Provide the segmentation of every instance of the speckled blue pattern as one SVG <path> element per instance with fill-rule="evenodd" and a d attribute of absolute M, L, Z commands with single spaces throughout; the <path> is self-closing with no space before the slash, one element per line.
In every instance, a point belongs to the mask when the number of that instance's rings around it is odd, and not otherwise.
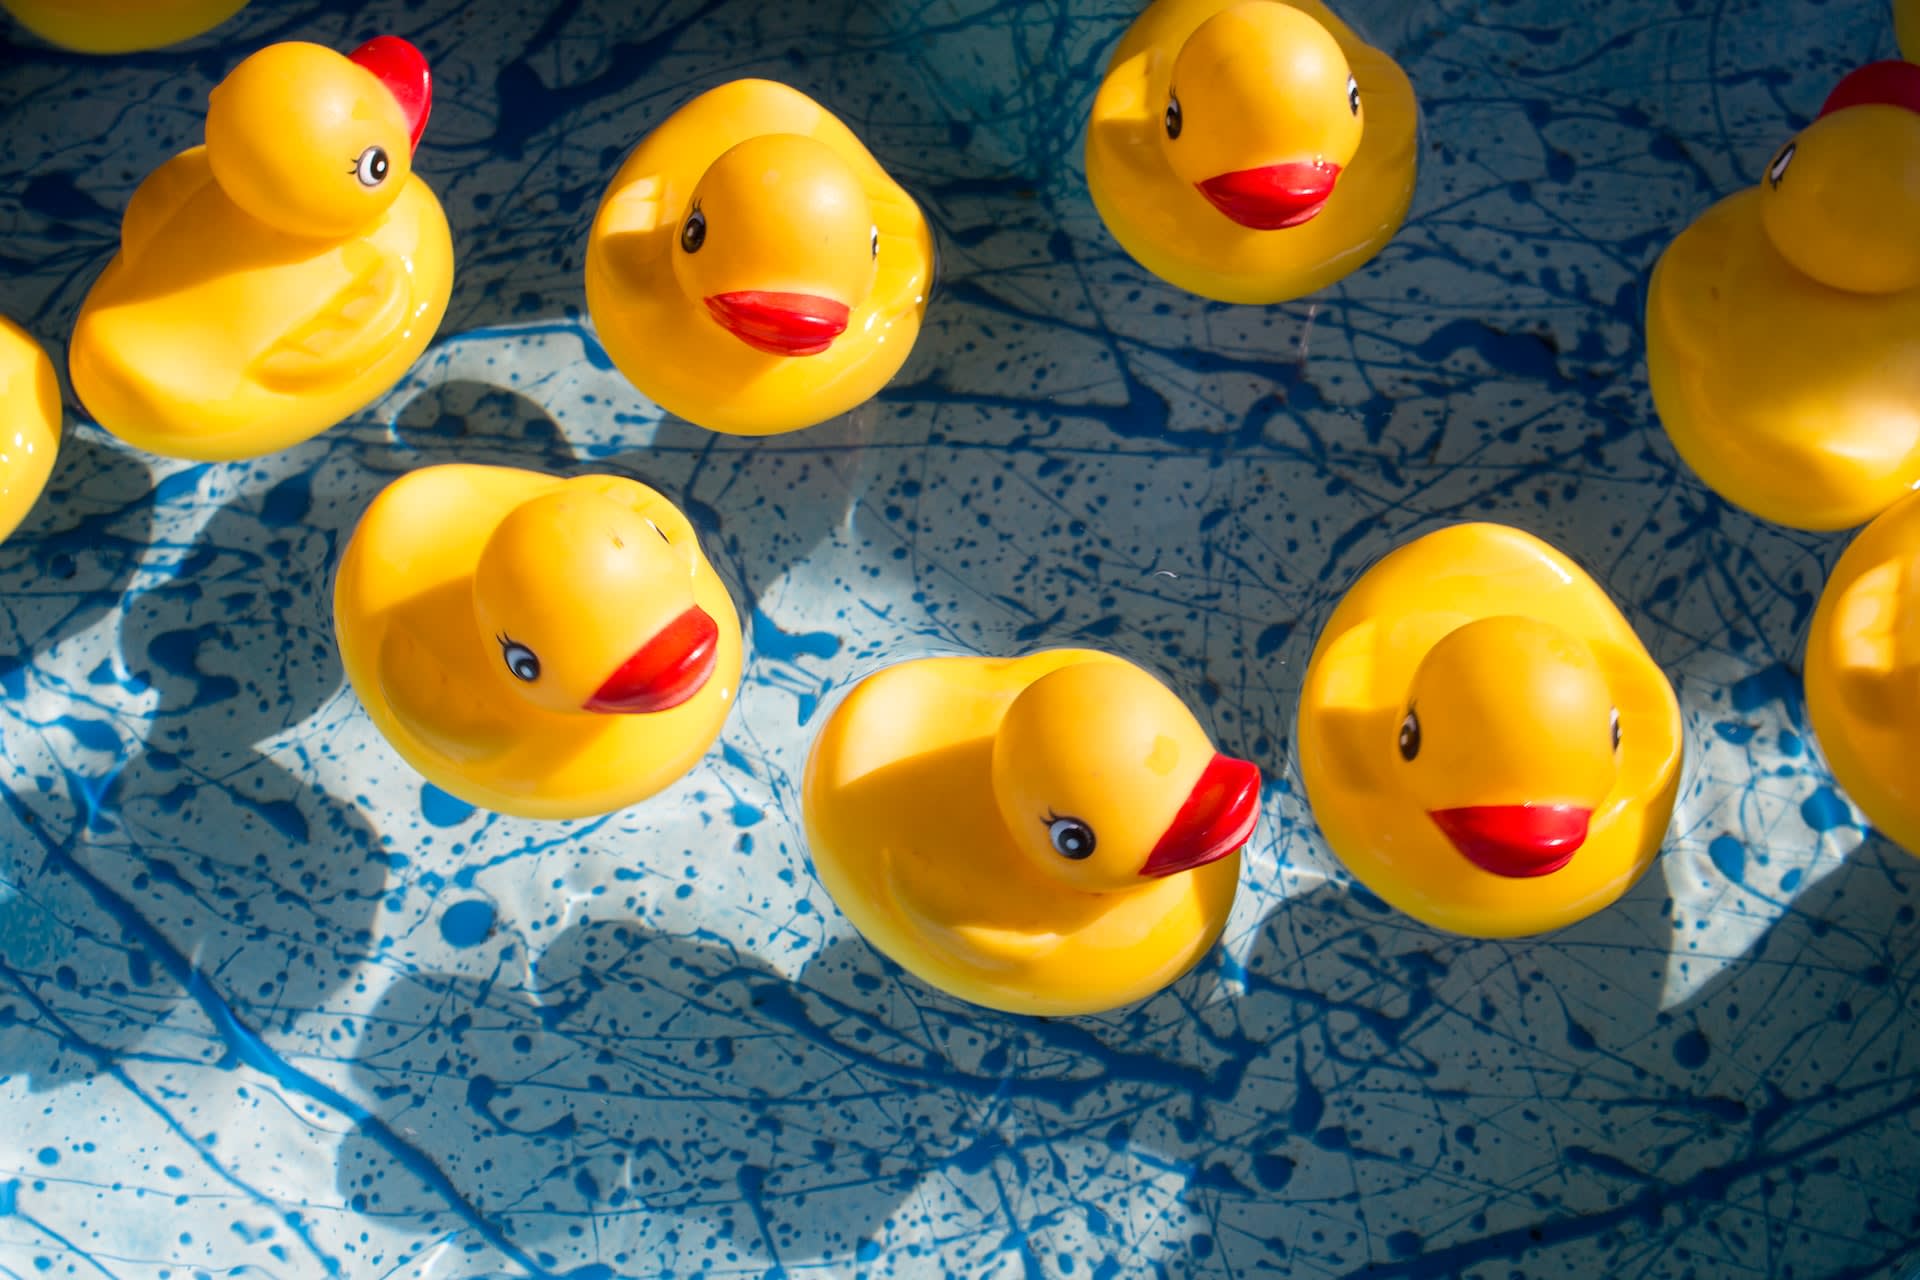
<path fill-rule="evenodd" d="M 1412 220 L 1374 265 L 1315 300 L 1267 310 L 1203 305 L 1145 276 L 1102 232 L 1080 174 L 1082 117 L 1132 0 L 576 0 L 547 6 L 403 0 L 340 8 L 265 1 L 183 49 L 103 61 L 46 51 L 9 26 L 0 53 L 0 305 L 58 351 L 140 176 L 199 137 L 206 90 L 249 50 L 276 39 L 406 35 L 433 59 L 438 96 L 417 166 L 448 206 L 461 270 L 442 338 L 405 383 L 358 419 L 282 456 L 220 467 L 134 455 L 73 413 L 52 488 L 0 560 L 0 1275 L 461 1277 L 501 1275 L 1823 1277 L 1885 1275 L 1920 1236 L 1916 864 L 1861 828 L 1809 741 L 1794 665 L 1818 588 L 1845 540 L 1770 529 L 1725 507 L 1681 468 L 1652 419 L 1640 342 L 1644 281 L 1662 244 L 1711 200 L 1748 182 L 1845 69 L 1893 48 L 1882 5 L 1801 0 L 1354 0 L 1345 11 L 1409 70 L 1423 99 L 1427 148 Z M 1041 1022 L 985 1014 L 922 988 L 858 941 L 809 873 L 796 780 L 824 702 L 886 661 L 939 652 L 1009 652 L 1062 643 L 1106 646 L 1153 667 L 1189 696 L 1224 749 L 1260 760 L 1272 782 L 1226 941 L 1195 973 L 1147 1004 L 1105 1017 Z M 1520 524 L 1568 548 L 1621 600 L 1682 694 L 1691 760 L 1666 856 L 1617 908 L 1549 939 L 1493 944 L 1430 933 L 1352 884 L 1311 826 L 1289 755 L 1301 667 L 1343 586 L 1386 548 L 1443 522 L 1484 516 Z M 637 474 L 685 504 L 751 620 L 744 696 L 706 764 L 654 801 L 598 821 L 546 825 L 488 817 L 420 784 L 379 738 L 345 686 L 330 637 L 330 574 L 364 504 L 405 469 L 458 459 Z M 764 440 L 725 439 L 661 418 L 613 372 L 582 320 L 583 240 L 601 188 L 636 137 L 698 89 L 749 73 L 784 78 L 838 110 L 926 206 L 943 246 L 944 280 L 913 360 L 879 401 L 817 430 Z"/>

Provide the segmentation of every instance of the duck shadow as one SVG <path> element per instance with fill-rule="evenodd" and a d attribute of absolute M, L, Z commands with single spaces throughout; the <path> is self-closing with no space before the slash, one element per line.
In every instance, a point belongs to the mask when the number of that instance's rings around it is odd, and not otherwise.
<path fill-rule="evenodd" d="M 616 1268 L 639 1264 L 668 1273 L 758 1269 L 782 1258 L 856 1252 L 887 1220 L 920 1173 L 892 1125 L 876 1123 L 888 1107 L 911 1127 L 918 1102 L 883 1098 L 839 1046 L 793 1014 L 800 1000 L 788 981 L 756 958 L 708 933 L 676 934 L 630 919 L 576 922 L 525 962 L 508 943 L 484 978 L 420 971 L 395 980 L 367 1018 L 350 1076 L 379 1123 L 359 1125 L 340 1148 L 337 1188 L 354 1212 L 408 1219 L 424 1231 L 466 1230 L 517 1263 L 566 1269 L 592 1259 Z"/>
<path fill-rule="evenodd" d="M 206 981 L 243 1024 L 261 1032 L 286 1031 L 297 1015 L 319 1011 L 348 982 L 370 946 L 372 920 L 385 887 L 387 856 L 368 821 L 350 804 L 279 763 L 291 757 L 306 771 L 329 755 L 330 716 L 342 683 L 332 638 L 325 566 L 338 536 L 313 501 L 310 477 L 304 470 L 226 502 L 186 544 L 156 543 L 150 564 L 157 581 L 122 603 L 117 680 L 132 697 L 151 699 L 143 743 L 98 775 L 68 774 L 76 812 L 72 840 L 40 839 L 46 851 L 22 897 L 54 904 L 35 916 L 44 932 L 53 920 L 73 942 L 16 977 L 43 1003 L 46 1026 L 78 1028 L 28 1071 L 37 1089 L 93 1073 L 133 1054 L 199 1063 L 220 1060 L 228 1048 L 188 1006 L 188 976 Z"/>
<path fill-rule="evenodd" d="M 1772 904 L 1781 912 L 1744 956 L 1692 952 L 1657 868 L 1615 906 L 1553 936 L 1508 942 L 1456 938 L 1425 929 L 1361 890 L 1329 885 L 1283 903 L 1263 922 L 1243 972 L 1220 974 L 1228 998 L 1209 1003 L 1201 1016 L 1255 1049 L 1228 1104 L 1186 1131 L 1174 1123 L 1157 1137 L 1162 1150 L 1197 1169 L 1184 1194 L 1215 1236 L 1266 1258 L 1290 1250 L 1299 1202 L 1363 1203 L 1371 1232 L 1322 1249 L 1328 1273 L 1379 1276 L 1471 1275 L 1484 1265 L 1614 1275 L 1664 1253 L 1673 1262 L 1750 1231 L 1739 1248 L 1825 1258 L 1850 1276 L 1880 1274 L 1911 1247 L 1914 1175 L 1895 1176 L 1887 1144 L 1920 1110 L 1909 1084 L 1920 1055 L 1900 1030 L 1919 965 L 1915 871 L 1899 851 L 1873 839 L 1815 885 Z M 1714 976 L 1670 1004 L 1675 975 L 1693 964 L 1714 966 Z M 1220 1263 L 1229 1274 L 1250 1259 L 1227 1248 Z M 1792 1207 L 1826 1205 L 1815 1223 Z"/>

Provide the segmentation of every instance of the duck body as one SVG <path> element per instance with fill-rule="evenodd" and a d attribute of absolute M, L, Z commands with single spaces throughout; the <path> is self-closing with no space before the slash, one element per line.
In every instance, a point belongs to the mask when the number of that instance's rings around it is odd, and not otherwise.
<path fill-rule="evenodd" d="M 44 349 L 21 327 L 0 316 L 0 541 L 14 532 L 37 501 L 51 475 L 59 445 L 62 415 L 60 392 L 56 372 Z"/>
<path fill-rule="evenodd" d="M 1920 743 L 1920 495 L 1909 495 L 1892 506 L 1863 530 L 1835 564 L 1812 619 L 1804 666 L 1807 707 L 1813 730 L 1836 780 L 1882 834 L 1911 853 L 1920 854 L 1920 781 L 1911 765 Z"/>
<path fill-rule="evenodd" d="M 930 985 L 979 1005 L 1028 1015 L 1097 1013 L 1144 998 L 1179 978 L 1214 944 L 1226 923 L 1238 882 L 1240 853 L 1257 823 L 1259 770 L 1220 754 L 1167 687 L 1125 660 L 1089 650 L 1055 650 L 1015 659 L 944 657 L 902 663 L 862 680 L 830 716 L 809 754 L 802 805 L 815 870 L 828 893 L 872 945 Z"/>
<path fill-rule="evenodd" d="M 1377 254 L 1403 224 L 1415 188 L 1419 110 L 1410 80 L 1390 57 L 1365 43 L 1320 0 L 1155 0 L 1128 30 L 1114 53 L 1094 103 L 1084 158 L 1091 197 L 1109 232 L 1132 257 L 1156 275 L 1197 295 L 1230 303 L 1269 304 L 1306 296 L 1348 275 Z"/>
<path fill-rule="evenodd" d="M 214 91 L 207 143 L 161 165 L 135 192 L 123 221 L 120 249 L 86 296 L 69 350 L 70 371 L 79 399 L 102 427 L 134 445 L 162 455 L 225 461 L 274 452 L 313 436 L 363 408 L 392 386 L 424 351 L 444 314 L 451 293 L 452 249 L 448 223 L 433 192 L 410 169 L 410 126 L 424 124 L 424 59 L 419 60 L 410 111 L 380 73 L 317 45 L 288 44 L 257 52 Z M 250 153 L 278 146 L 290 172 L 279 172 Z M 302 196 L 290 184 L 311 182 Z"/>
<path fill-rule="evenodd" d="M 595 475 L 564 479 L 511 468 L 454 464 L 415 470 L 387 486 L 365 513 L 344 554 L 335 589 L 335 633 L 347 677 L 372 720 L 400 755 L 434 785 L 474 805 L 517 816 L 560 819 L 602 814 L 634 803 L 670 785 L 696 764 L 715 740 L 738 692 L 743 643 L 736 609 L 683 514 L 656 491 L 624 477 Z"/>
<path fill-rule="evenodd" d="M 901 368 L 916 340 L 933 280 L 934 245 L 921 210 L 843 123 L 804 94 L 775 82 L 743 79 L 708 91 L 682 107 L 643 139 L 617 172 L 603 199 L 590 234 L 586 265 L 587 305 L 597 333 L 617 367 L 646 396 L 689 423 L 731 434 L 772 434 L 817 424 L 867 401 Z"/>
<path fill-rule="evenodd" d="M 66 49 L 90 54 L 116 54 L 156 49 L 179 43 L 217 27 L 245 7 L 247 0 L 0 0 L 0 5 L 37 36 Z"/>
<path fill-rule="evenodd" d="M 1699 217 L 1661 255 L 1651 279 L 1646 316 L 1649 381 L 1659 419 L 1683 461 L 1728 501 L 1774 523 L 1812 530 L 1837 530 L 1868 521 L 1920 482 L 1920 255 L 1911 248 L 1911 216 L 1920 217 L 1920 68 L 1883 62 L 1849 76 L 1814 123 L 1775 154 L 1760 184 L 1721 200 Z M 1904 78 L 1911 107 L 1892 106 L 1880 90 Z M 1848 85 L 1865 86 L 1871 101 L 1852 101 Z"/>
<path fill-rule="evenodd" d="M 1314 648 L 1303 688 L 1298 739 L 1306 796 L 1327 842 L 1358 880 L 1392 905 L 1427 924 L 1466 935 L 1501 937 L 1538 933 L 1572 923 L 1612 903 L 1638 879 L 1659 851 L 1675 799 L 1682 748 L 1679 707 L 1670 685 L 1607 595 L 1571 560 L 1531 535 L 1504 526 L 1469 523 L 1436 531 L 1398 548 L 1365 572 L 1338 605 Z"/>

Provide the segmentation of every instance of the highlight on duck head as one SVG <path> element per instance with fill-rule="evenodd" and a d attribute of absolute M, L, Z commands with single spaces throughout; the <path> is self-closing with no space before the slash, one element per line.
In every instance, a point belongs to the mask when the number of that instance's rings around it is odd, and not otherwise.
<path fill-rule="evenodd" d="M 1203 728 L 1172 691 L 1141 669 L 1116 662 L 1074 664 L 1043 676 L 1021 692 L 1010 705 L 993 744 L 992 775 L 996 803 L 1016 848 L 1044 873 L 1074 888 L 1096 892 L 1137 888 L 1148 880 L 1196 868 L 1239 851 L 1251 837 L 1258 821 L 1260 776 L 1256 765 L 1217 753 Z"/>
<path fill-rule="evenodd" d="M 387 36 L 371 40 L 347 57 L 317 44 L 290 41 L 271 45 L 244 59 L 211 93 L 205 126 L 208 163 L 223 193 L 251 216 L 290 235 L 320 238 L 347 235 L 367 225 L 393 205 L 411 173 L 411 157 L 423 131 L 431 106 L 431 74 L 423 54 L 402 38 Z"/>
<path fill-rule="evenodd" d="M 1404 790 L 1425 807 L 1428 816 L 1460 855 L 1484 871 L 1514 879 L 1550 874 L 1570 863 L 1586 840 L 1589 822 L 1615 784 L 1621 725 L 1603 668 L 1587 643 L 1546 621 L 1510 615 L 1477 619 L 1447 634 L 1432 647 L 1415 670 L 1404 715 L 1393 729 Z"/>
<path fill-rule="evenodd" d="M 669 710 L 696 696 L 716 668 L 719 636 L 717 622 L 694 602 L 694 579 L 699 553 L 689 534 L 588 488 L 568 484 L 524 502 L 502 519 L 482 551 L 474 575 L 475 615 L 486 645 L 498 652 L 497 676 L 528 702 L 555 713 L 648 713 Z"/>
<path fill-rule="evenodd" d="M 851 166 L 824 142 L 794 134 L 765 134 L 738 143 L 710 164 L 692 193 L 671 252 L 674 274 L 689 298 L 702 302 L 710 319 L 750 347 L 774 356 L 807 356 L 826 351 L 848 328 L 852 314 L 873 291 L 880 240 L 871 204 Z"/>
<path fill-rule="evenodd" d="M 1844 78 L 1830 94 L 1816 119 L 1771 156 L 1762 179 L 1761 220 L 1768 238 L 1785 259 L 1804 274 L 1833 288 L 1868 294 L 1903 292 L 1920 286 L 1920 117 L 1920 65 L 1890 59 L 1861 67 Z"/>
<path fill-rule="evenodd" d="M 1159 135 L 1170 166 L 1227 218 L 1252 230 L 1279 230 L 1303 224 L 1320 214 L 1358 148 L 1365 123 L 1360 88 L 1338 43 L 1320 23 L 1299 9 L 1269 0 L 1249 0 L 1216 13 L 1193 31 L 1176 56 Z"/>

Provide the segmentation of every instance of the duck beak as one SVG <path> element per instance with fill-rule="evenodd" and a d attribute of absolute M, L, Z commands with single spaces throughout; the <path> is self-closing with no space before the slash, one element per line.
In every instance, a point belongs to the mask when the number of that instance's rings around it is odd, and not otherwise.
<path fill-rule="evenodd" d="M 647 713 L 663 711 L 683 704 L 700 691 L 717 665 L 719 630 L 713 618 L 696 605 L 678 616 L 623 663 L 585 704 L 584 710 L 603 713 Z"/>
<path fill-rule="evenodd" d="M 1238 224 L 1256 230 L 1273 230 L 1298 226 L 1317 216 L 1331 195 L 1341 169 L 1338 164 L 1291 162 L 1225 173 L 1196 184 L 1198 190 L 1224 215 Z"/>
<path fill-rule="evenodd" d="M 1464 857 L 1484 871 L 1510 878 L 1526 878 L 1550 874 L 1565 866 L 1586 840 L 1592 810 L 1580 806 L 1522 804 L 1464 807 L 1430 811 L 1429 816 Z"/>
<path fill-rule="evenodd" d="M 1255 764 L 1216 753 L 1173 821 L 1149 855 L 1139 874 L 1144 877 L 1158 877 L 1193 869 L 1239 850 L 1250 840 L 1258 820 L 1260 773 Z"/>
<path fill-rule="evenodd" d="M 752 348 L 771 354 L 785 356 L 806 356 L 824 352 L 847 327 L 851 309 L 845 304 L 817 295 L 784 292 L 738 291 L 707 296 L 705 302 L 715 321 Z"/>
<path fill-rule="evenodd" d="M 423 54 L 411 43 L 397 36 L 379 36 L 365 43 L 349 55 L 349 59 L 373 73 L 393 95 L 400 106 L 409 126 L 411 148 L 416 149 L 426 126 L 432 100 L 430 68 Z"/>

